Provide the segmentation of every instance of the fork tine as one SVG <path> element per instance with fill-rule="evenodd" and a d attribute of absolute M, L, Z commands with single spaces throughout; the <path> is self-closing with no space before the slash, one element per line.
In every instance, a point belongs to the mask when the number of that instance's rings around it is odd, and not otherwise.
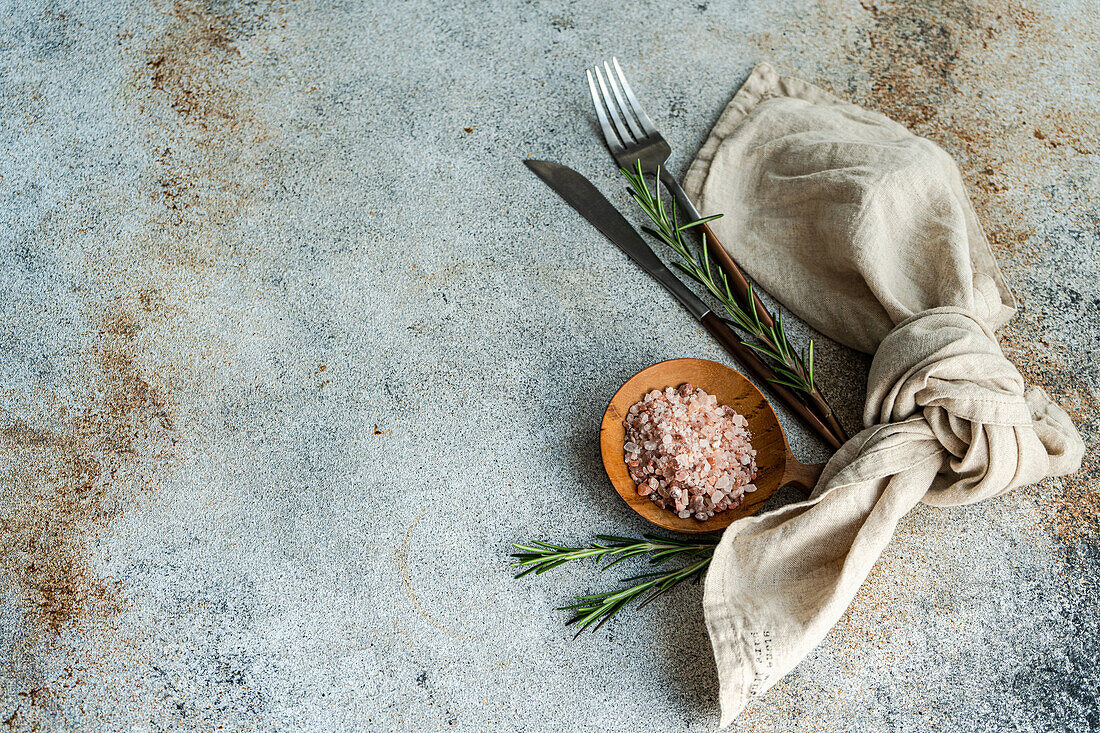
<path fill-rule="evenodd" d="M 586 70 L 586 74 L 594 106 L 605 141 L 613 153 L 618 153 L 626 150 L 609 122 L 608 117 L 596 87 L 591 70 Z"/>
<path fill-rule="evenodd" d="M 596 80 L 601 91 L 605 106 L 616 130 L 625 145 L 630 145 L 634 143 L 634 139 L 621 118 L 616 105 L 607 88 L 599 68 L 597 67 L 595 71 Z"/>
<path fill-rule="evenodd" d="M 603 65 L 607 76 L 608 81 L 615 98 L 617 105 L 631 132 L 634 138 L 640 142 L 646 135 L 640 126 L 635 122 L 634 117 L 620 92 L 619 87 L 608 63 L 605 61 Z"/>
<path fill-rule="evenodd" d="M 627 97 L 634 112 L 647 135 L 654 135 L 658 134 L 656 129 L 652 122 L 638 101 L 617 60 L 614 56 L 612 62 L 617 73 L 620 84 Z"/>

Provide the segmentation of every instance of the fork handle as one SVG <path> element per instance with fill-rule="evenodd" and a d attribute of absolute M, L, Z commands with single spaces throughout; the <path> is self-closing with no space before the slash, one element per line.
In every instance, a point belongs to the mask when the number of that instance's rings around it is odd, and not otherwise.
<path fill-rule="evenodd" d="M 701 225 L 710 257 L 716 261 L 731 283 L 741 303 L 747 304 L 750 292 L 758 319 L 769 329 L 773 324 L 773 320 L 754 289 L 750 289 L 748 281 L 743 272 L 721 244 L 707 223 Z M 815 387 L 810 399 L 816 404 L 817 410 L 812 412 L 814 420 L 805 419 L 824 437 L 819 428 L 823 423 L 828 434 L 826 441 L 835 448 L 848 440 L 848 435 L 820 391 Z M 703 217 L 690 200 L 677 180 L 664 168 L 660 168 L 660 179 L 676 200 L 678 209 L 693 221 Z M 801 415 L 801 411 L 789 403 L 787 397 L 781 397 L 790 407 Z M 800 406 L 806 406 L 802 400 L 791 394 L 791 399 L 797 400 Z"/>
<path fill-rule="evenodd" d="M 715 260 L 729 278 L 734 290 L 741 301 L 747 303 L 750 290 L 748 281 L 744 274 L 722 245 L 707 223 L 699 226 L 705 234 L 710 257 Z M 660 168 L 660 179 L 676 201 L 678 209 L 691 221 L 703 218 L 674 176 L 670 174 L 666 168 Z M 764 325 L 769 328 L 773 325 L 772 318 L 754 290 L 752 295 L 757 314 Z"/>
<path fill-rule="evenodd" d="M 707 330 L 749 373 L 762 386 L 770 391 L 807 426 L 829 445 L 838 450 L 844 441 L 836 435 L 814 411 L 789 388 L 772 380 L 774 373 L 753 350 L 745 345 L 722 319 L 713 312 L 709 312 L 701 319 L 701 323 Z"/>

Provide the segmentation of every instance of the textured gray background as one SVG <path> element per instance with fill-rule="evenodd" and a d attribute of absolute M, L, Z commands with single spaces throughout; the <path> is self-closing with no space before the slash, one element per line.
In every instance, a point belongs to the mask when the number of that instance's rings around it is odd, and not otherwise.
<path fill-rule="evenodd" d="M 575 165 L 626 208 L 624 189 L 595 135 L 581 69 L 616 53 L 674 148 L 680 171 L 752 64 L 764 60 L 907 123 L 956 155 L 1022 310 L 1001 336 L 1007 354 L 1077 417 L 1090 448 L 1084 472 L 967 509 L 914 511 L 848 614 L 815 654 L 738 719 L 736 730 L 1100 730 L 1100 630 L 1097 459 L 1099 389 L 1100 29 L 1095 2 L 716 2 L 279 2 L 1 2 L 0 15 L 0 724 L 16 730 L 303 730 L 704 731 L 717 726 L 716 678 L 694 586 L 573 642 L 555 605 L 614 582 L 587 565 L 517 582 L 505 563 L 510 541 L 543 538 L 582 543 L 595 533 L 644 531 L 606 484 L 595 444 L 603 404 L 626 377 L 654 360 L 687 355 L 726 359 L 678 308 L 520 165 L 526 155 Z M 821 378 L 850 426 L 857 422 L 866 360 L 818 340 Z M 795 426 L 794 449 L 807 461 L 825 454 Z"/>

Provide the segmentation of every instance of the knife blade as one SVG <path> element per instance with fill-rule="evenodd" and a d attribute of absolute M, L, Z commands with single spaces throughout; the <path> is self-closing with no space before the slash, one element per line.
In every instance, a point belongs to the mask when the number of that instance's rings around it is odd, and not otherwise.
<path fill-rule="evenodd" d="M 590 181 L 578 172 L 566 166 L 549 161 L 527 159 L 523 162 L 530 169 L 573 208 L 644 270 L 668 290 L 692 316 L 701 322 L 712 310 L 666 267 L 642 238 L 638 232 Z"/>

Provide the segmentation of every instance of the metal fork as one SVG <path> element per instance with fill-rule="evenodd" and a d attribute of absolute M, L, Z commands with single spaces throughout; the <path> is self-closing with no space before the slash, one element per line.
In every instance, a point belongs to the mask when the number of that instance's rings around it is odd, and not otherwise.
<path fill-rule="evenodd" d="M 617 59 L 612 57 L 614 69 L 605 61 L 602 69 L 586 70 L 587 80 L 602 133 L 614 159 L 621 168 L 633 170 L 639 162 L 644 174 L 656 175 L 675 200 L 677 208 L 688 221 L 702 219 L 701 215 L 675 178 L 664 165 L 671 154 L 671 147 L 658 131 L 640 104 Z M 698 227 L 704 234 L 710 256 L 725 272 L 741 303 L 747 308 L 750 296 L 760 320 L 768 327 L 772 326 L 773 320 L 740 268 L 727 252 L 708 225 L 704 223 Z M 826 424 L 817 421 L 815 428 L 821 427 L 842 443 L 847 440 L 847 435 L 818 389 L 811 396 Z M 800 399 L 778 384 L 771 384 L 772 388 L 781 394 L 783 400 L 791 406 L 791 401 Z"/>
<path fill-rule="evenodd" d="M 585 72 L 602 133 L 613 157 L 620 167 L 633 170 L 640 161 L 643 172 L 650 175 L 659 174 L 660 180 L 676 201 L 677 209 L 689 222 L 703 218 L 674 176 L 670 174 L 664 164 L 671 155 L 671 147 L 657 130 L 639 102 L 617 60 L 613 56 L 614 73 L 606 61 L 603 65 L 606 77 L 599 67 Z M 708 224 L 699 226 L 705 234 L 711 256 L 727 274 L 740 300 L 747 305 L 749 292 L 748 280 L 720 243 Z M 753 291 L 754 304 L 761 321 L 770 328 L 773 320 L 764 305 Z"/>

